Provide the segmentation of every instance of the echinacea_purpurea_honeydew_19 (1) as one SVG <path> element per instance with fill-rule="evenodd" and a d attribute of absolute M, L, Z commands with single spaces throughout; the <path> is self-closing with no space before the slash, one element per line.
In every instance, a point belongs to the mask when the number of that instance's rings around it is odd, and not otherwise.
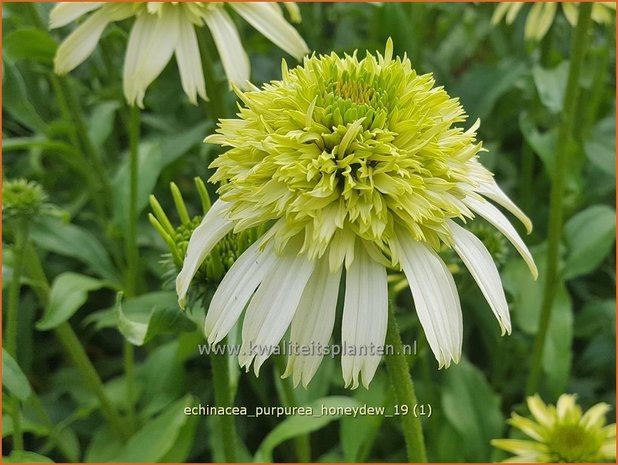
<path fill-rule="evenodd" d="M 531 221 L 504 193 L 477 157 L 483 146 L 476 138 L 479 120 L 466 129 L 460 127 L 467 117 L 457 98 L 451 98 L 442 87 L 437 87 L 431 74 L 418 75 L 407 56 L 394 57 L 392 39 L 387 40 L 384 54 L 312 55 L 291 70 L 283 60 L 280 79 L 246 91 L 234 89 L 240 100 L 237 118 L 220 120 L 217 131 L 204 140 L 227 149 L 210 165 L 217 170 L 209 181 L 219 183 L 218 198 L 191 236 L 183 266 L 175 282 L 181 307 L 185 304 L 190 283 L 199 266 L 218 241 L 230 233 L 265 224 L 272 225 L 230 268 L 211 300 L 205 321 L 205 332 L 211 345 L 221 341 L 235 325 L 245 308 L 239 364 L 258 373 L 268 354 L 251 353 L 248 347 L 278 345 L 288 329 L 291 344 L 328 343 L 333 330 L 340 283 L 345 268 L 345 282 L 341 342 L 345 346 L 383 346 L 387 330 L 388 310 L 387 269 L 403 270 L 411 290 L 418 317 L 440 368 L 460 359 L 462 347 L 462 312 L 454 279 L 438 252 L 452 247 L 472 274 L 498 321 L 502 334 L 511 332 L 509 310 L 496 265 L 483 243 L 465 227 L 466 221 L 478 215 L 498 229 L 519 251 L 535 279 L 538 272 L 531 254 L 518 233 L 495 203 L 509 211 L 531 231 Z M 368 386 L 380 361 L 380 355 L 354 353 L 341 355 L 342 373 L 346 387 Z M 289 354 L 285 375 L 306 386 L 320 366 L 321 354 Z"/>

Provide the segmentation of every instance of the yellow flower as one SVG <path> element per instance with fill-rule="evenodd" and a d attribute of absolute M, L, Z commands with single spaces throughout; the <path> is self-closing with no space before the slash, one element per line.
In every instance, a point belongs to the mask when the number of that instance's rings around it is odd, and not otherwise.
<path fill-rule="evenodd" d="M 359 349 L 342 355 L 343 377 L 347 386 L 369 385 L 379 363 L 380 353 L 367 353 L 367 347 L 383 347 L 387 320 L 387 268 L 403 269 L 410 284 L 417 313 L 441 368 L 459 360 L 462 340 L 462 316 L 454 279 L 437 253 L 443 246 L 454 248 L 473 275 L 499 321 L 503 334 L 511 330 L 508 308 L 496 266 L 482 242 L 458 223 L 479 214 L 492 224 L 515 245 L 536 277 L 536 268 L 528 249 L 506 217 L 485 198 L 495 201 L 520 218 L 530 231 L 531 222 L 496 185 L 492 174 L 479 163 L 477 155 L 483 148 L 474 138 L 478 122 L 466 131 L 458 125 L 467 118 L 457 99 L 453 99 L 427 75 L 418 75 L 407 58 L 393 58 L 392 42 L 388 40 L 384 56 L 367 53 L 366 57 L 329 55 L 305 58 L 303 65 L 289 71 L 283 61 L 282 79 L 247 92 L 236 90 L 243 104 L 236 119 L 221 120 L 216 133 L 205 140 L 229 148 L 211 164 L 218 169 L 210 181 L 221 183 L 218 199 L 191 238 L 182 270 L 177 279 L 178 300 L 183 303 L 192 277 L 213 246 L 228 233 L 264 224 L 273 226 L 232 265 L 212 300 L 204 327 L 210 343 L 217 343 L 229 332 L 248 303 L 243 325 L 243 348 L 278 345 L 290 325 L 292 345 L 327 344 L 332 332 L 342 270 L 346 269 L 341 344 Z M 318 368 L 322 356 L 313 353 L 306 356 L 291 354 L 286 372 L 306 385 Z M 253 361 L 256 374 L 268 354 L 243 353 L 239 362 L 247 368 Z"/>
<path fill-rule="evenodd" d="M 604 403 L 598 403 L 584 413 L 576 403 L 576 395 L 562 394 L 555 406 L 545 404 L 537 394 L 527 398 L 528 407 L 533 416 L 534 420 L 513 413 L 509 423 L 529 436 L 533 440 L 505 439 L 492 440 L 492 445 L 516 455 L 505 462 L 562 462 L 575 463 L 609 461 L 616 461 L 616 424 L 606 425 L 605 416 L 610 407 Z"/>
<path fill-rule="evenodd" d="M 55 59 L 55 73 L 65 74 L 83 62 L 94 50 L 106 26 L 111 22 L 119 21 L 135 16 L 136 20 L 131 30 L 124 62 L 123 77 L 124 94 L 128 102 L 142 107 L 146 89 L 163 70 L 174 54 L 179 70 L 183 89 L 193 104 L 197 104 L 197 96 L 207 99 L 196 29 L 207 24 L 217 48 L 226 74 L 230 82 L 245 88 L 249 79 L 250 70 L 249 61 L 234 23 L 224 7 L 224 3 L 186 2 L 84 3 L 58 3 L 50 14 L 50 29 L 61 27 L 90 12 L 94 12 L 64 40 L 57 51 Z M 297 31 L 285 20 L 278 3 L 246 3 L 228 2 L 231 8 L 276 45 L 299 60 L 309 50 Z M 301 18 L 297 7 L 286 4 L 294 22 Z"/>
<path fill-rule="evenodd" d="M 539 2 L 533 4 L 526 19 L 524 35 L 526 40 L 540 41 L 546 34 L 553 22 L 557 11 L 558 2 Z M 491 21 L 494 25 L 500 22 L 504 17 L 507 24 L 512 24 L 522 8 L 526 4 L 523 2 L 502 2 L 496 7 Z M 597 2 L 593 5 L 592 14 L 592 19 L 599 23 L 610 23 L 613 17 L 611 10 L 615 11 L 616 7 L 615 3 L 609 2 Z M 579 4 L 570 2 L 561 2 L 562 10 L 566 18 L 573 28 L 577 23 L 578 8 Z"/>

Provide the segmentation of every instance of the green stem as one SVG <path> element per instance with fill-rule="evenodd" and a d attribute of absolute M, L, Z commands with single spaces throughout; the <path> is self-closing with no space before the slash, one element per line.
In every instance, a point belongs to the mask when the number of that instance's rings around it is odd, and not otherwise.
<path fill-rule="evenodd" d="M 563 200 L 566 171 L 569 165 L 569 143 L 572 134 L 579 91 L 579 79 L 586 47 L 592 7 L 592 3 L 580 3 L 578 22 L 571 46 L 572 52 L 561 120 L 555 150 L 550 202 L 546 272 L 538 331 L 536 337 L 531 367 L 526 389 L 526 393 L 530 395 L 537 392 L 542 363 L 543 350 L 551 316 L 552 306 L 560 278 L 558 269 L 559 253 L 563 223 Z"/>
<path fill-rule="evenodd" d="M 129 138 L 130 140 L 130 174 L 128 228 L 126 237 L 127 273 L 127 282 L 126 295 L 130 297 L 135 296 L 137 292 L 139 271 L 139 252 L 137 246 L 138 192 L 138 163 L 140 131 L 140 109 L 136 106 L 132 106 L 130 110 Z"/>
<path fill-rule="evenodd" d="M 407 405 L 409 414 L 400 416 L 406 447 L 408 461 L 412 463 L 425 462 L 427 461 L 422 429 L 420 419 L 413 414 L 414 407 L 417 403 L 414 385 L 410 373 L 400 334 L 392 306 L 389 305 L 388 326 L 386 337 L 386 344 L 393 347 L 393 353 L 385 357 L 388 371 L 398 405 Z"/>
<path fill-rule="evenodd" d="M 210 357 L 213 374 L 215 400 L 218 407 L 228 407 L 232 406 L 232 400 L 230 394 L 230 388 L 228 359 L 226 355 L 212 354 Z M 236 456 L 237 444 L 236 440 L 237 436 L 234 420 L 234 416 L 230 415 L 219 415 L 221 429 L 224 453 L 226 462 L 237 462 Z"/>
<path fill-rule="evenodd" d="M 294 438 L 294 443 L 297 462 L 306 463 L 311 461 L 311 446 L 309 434 L 304 434 Z M 281 380 L 283 390 L 284 402 L 288 407 L 295 407 L 299 406 L 290 377 Z M 276 361 L 277 369 L 281 376 L 285 371 L 285 358 L 282 356 L 277 356 Z"/>
<path fill-rule="evenodd" d="M 7 320 L 5 332 L 5 347 L 7 351 L 18 363 L 17 352 L 18 321 L 19 309 L 19 301 L 21 282 L 21 278 L 24 267 L 24 258 L 25 248 L 28 242 L 29 228 L 29 224 L 23 220 L 18 220 L 20 223 L 15 232 L 15 245 L 13 249 L 13 273 L 9 290 L 9 297 L 7 313 Z M 23 435 L 21 427 L 21 407 L 19 399 L 12 397 L 10 401 L 13 424 L 13 451 L 19 451 L 23 450 Z"/>
<path fill-rule="evenodd" d="M 116 433 L 122 440 L 128 439 L 129 435 L 118 412 L 110 402 L 104 389 L 103 384 L 97 372 L 72 328 L 66 321 L 54 330 L 66 351 L 73 361 L 86 385 L 99 400 L 102 412 L 112 431 Z M 33 289 L 44 307 L 48 306 L 49 300 L 50 286 L 36 250 L 28 243 L 26 247 L 25 260 L 25 268 L 30 279 L 34 284 Z"/>
<path fill-rule="evenodd" d="M 126 239 L 127 273 L 126 296 L 131 297 L 137 295 L 139 281 L 139 253 L 137 241 L 138 201 L 138 175 L 140 128 L 140 109 L 136 106 L 130 106 L 129 141 L 130 165 L 128 221 Z M 128 410 L 128 421 L 132 431 L 134 427 L 136 415 L 135 408 L 136 397 L 134 359 L 134 347 L 125 339 L 123 347 L 123 357 L 126 385 L 126 391 Z"/>
<path fill-rule="evenodd" d="M 109 400 L 104 390 L 103 384 L 99 376 L 87 355 L 76 334 L 68 322 L 64 322 L 55 329 L 55 332 L 67 352 L 73 361 L 85 383 L 99 401 L 102 413 L 111 428 L 118 436 L 124 440 L 128 439 L 129 434 L 120 416 Z"/>

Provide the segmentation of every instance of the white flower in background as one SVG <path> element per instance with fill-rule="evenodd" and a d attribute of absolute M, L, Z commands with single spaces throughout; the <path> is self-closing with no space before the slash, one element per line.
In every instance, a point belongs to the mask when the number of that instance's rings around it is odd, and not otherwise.
<path fill-rule="evenodd" d="M 526 40 L 532 40 L 539 41 L 544 37 L 554 21 L 559 3 L 566 18 L 573 28 L 577 23 L 578 10 L 579 4 L 572 2 L 539 2 L 532 5 L 526 18 L 524 35 Z M 502 2 L 497 5 L 491 20 L 492 24 L 497 24 L 504 18 L 507 24 L 512 24 L 526 2 Z M 616 7 L 615 3 L 609 2 L 598 2 L 593 5 L 592 14 L 592 19 L 598 23 L 610 23 L 613 17 L 612 8 L 615 12 Z"/>
<path fill-rule="evenodd" d="M 369 385 L 381 358 L 375 347 L 384 347 L 388 305 L 387 268 L 403 269 L 411 289 L 417 313 L 430 346 L 442 368 L 460 360 L 463 333 L 460 303 L 453 277 L 437 252 L 446 246 L 454 249 L 465 263 L 489 303 L 504 334 L 511 331 L 509 311 L 496 265 L 482 242 L 460 224 L 477 214 L 493 225 L 515 245 L 536 278 L 537 269 L 527 247 L 503 213 L 486 199 L 492 200 L 519 218 L 530 232 L 531 221 L 512 203 L 477 159 L 482 145 L 475 140 L 476 123 L 466 131 L 459 126 L 466 118 L 463 108 L 427 75 L 417 75 L 408 59 L 392 58 L 392 43 L 389 39 L 384 56 L 368 54 L 360 61 L 355 54 L 341 58 L 335 54 L 305 58 L 303 65 L 289 71 L 284 62 L 282 79 L 247 92 L 237 91 L 243 103 L 237 119 L 221 120 L 217 132 L 205 141 L 230 148 L 213 162 L 216 172 L 211 181 L 220 183 L 219 198 L 192 235 L 176 285 L 180 304 L 184 305 L 188 287 L 203 260 L 227 233 L 272 223 L 272 227 L 239 257 L 226 274 L 211 301 L 204 327 L 210 344 L 218 343 L 227 335 L 246 307 L 242 331 L 241 365 L 258 373 L 268 353 L 251 353 L 250 347 L 276 347 L 290 326 L 290 346 L 307 347 L 327 344 L 332 334 L 341 278 L 346 268 L 341 342 L 356 351 L 342 354 L 342 375 L 347 386 Z M 286 375 L 292 375 L 294 383 L 308 384 L 322 361 L 320 353 L 290 354 Z"/>
<path fill-rule="evenodd" d="M 58 48 L 54 62 L 56 74 L 65 74 L 83 62 L 94 50 L 106 26 L 111 22 L 119 21 L 135 16 L 135 21 L 130 33 L 124 62 L 123 77 L 124 94 L 130 104 L 142 107 L 146 89 L 162 71 L 174 54 L 179 70 L 183 89 L 193 104 L 197 104 L 197 96 L 207 99 L 197 34 L 204 25 L 208 27 L 216 45 L 228 80 L 241 88 L 246 88 L 250 75 L 250 64 L 235 25 L 223 3 L 185 2 L 170 2 L 107 3 L 103 2 L 81 3 L 64 2 L 57 4 L 50 14 L 50 29 L 61 27 L 90 12 L 94 12 L 70 34 Z M 308 52 L 307 45 L 299 34 L 285 19 L 282 11 L 277 3 L 239 3 L 231 2 L 226 4 L 281 49 L 298 59 Z M 285 3 L 293 21 L 300 21 L 300 14 L 296 5 Z"/>

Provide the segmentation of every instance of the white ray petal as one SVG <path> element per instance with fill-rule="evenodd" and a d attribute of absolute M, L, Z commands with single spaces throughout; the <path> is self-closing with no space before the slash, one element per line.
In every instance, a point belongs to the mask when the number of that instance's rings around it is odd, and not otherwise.
<path fill-rule="evenodd" d="M 54 60 L 54 71 L 58 74 L 65 74 L 73 69 L 84 61 L 94 50 L 105 28 L 110 22 L 122 20 L 131 15 L 132 11 L 129 5 L 115 5 L 111 4 L 105 6 L 93 14 L 70 34 L 61 44 L 58 48 Z"/>
<path fill-rule="evenodd" d="M 105 4 L 102 2 L 60 2 L 52 9 L 49 15 L 49 28 L 52 29 L 64 26 L 77 19 L 83 15 L 98 8 Z"/>
<path fill-rule="evenodd" d="M 334 273 L 330 271 L 328 257 L 325 256 L 319 260 L 313 273 L 304 291 L 300 302 L 291 324 L 290 343 L 292 348 L 299 351 L 301 347 L 307 347 L 311 354 L 293 353 L 289 355 L 286 370 L 283 377 L 287 377 L 292 373 L 294 386 L 298 385 L 300 381 L 306 387 L 316 372 L 322 359 L 322 355 L 316 352 L 319 348 L 323 348 L 328 342 L 332 334 L 335 317 L 342 267 L 338 268 Z"/>
<path fill-rule="evenodd" d="M 278 259 L 273 246 L 274 241 L 268 241 L 263 248 L 259 246 L 262 241 L 258 240 L 249 247 L 236 261 L 228 271 L 218 287 L 211 301 L 205 321 L 204 330 L 210 344 L 215 344 L 225 337 L 235 324 L 250 298 L 263 280 L 271 271 L 274 264 Z"/>
<path fill-rule="evenodd" d="M 474 278 L 488 302 L 498 321 L 502 331 L 502 336 L 506 333 L 511 333 L 511 324 L 508 306 L 497 268 L 490 254 L 482 242 L 473 234 L 463 228 L 451 220 L 447 220 L 453 232 L 454 248 Z"/>
<path fill-rule="evenodd" d="M 481 183 L 479 188 L 476 191 L 486 197 L 500 205 L 506 209 L 517 218 L 521 221 L 524 225 L 528 234 L 532 233 L 532 223 L 528 217 L 504 192 L 493 179 L 491 182 L 487 182 Z"/>
<path fill-rule="evenodd" d="M 194 231 L 190 239 L 182 269 L 178 275 L 176 281 L 176 288 L 180 306 L 184 307 L 187 292 L 191 281 L 196 272 L 203 261 L 218 241 L 222 239 L 233 227 L 233 223 L 225 217 L 229 207 L 229 203 L 221 200 L 217 200 L 205 216 L 200 224 Z"/>
<path fill-rule="evenodd" d="M 342 325 L 342 342 L 343 348 L 341 360 L 343 377 L 346 387 L 357 388 L 359 384 L 358 378 L 360 373 L 363 386 L 367 387 L 374 375 L 381 358 L 377 353 L 379 347 L 384 347 L 388 315 L 388 292 L 385 267 L 373 260 L 361 244 L 357 244 L 354 260 L 347 269 L 345 298 Z M 345 353 L 353 350 L 355 353 Z"/>
<path fill-rule="evenodd" d="M 236 11 L 248 22 L 267 38 L 280 48 L 299 60 L 309 52 L 307 45 L 295 28 L 286 21 L 280 10 L 273 8 L 269 3 L 237 3 L 233 2 L 229 5 Z"/>
<path fill-rule="evenodd" d="M 177 8 L 166 8 L 165 14 L 157 15 L 150 14 L 145 12 L 139 15 L 131 31 L 128 42 L 123 71 L 123 86 L 125 96 L 130 105 L 136 104 L 143 109 L 143 99 L 147 88 L 163 70 L 173 55 L 179 35 L 179 12 Z M 185 27 L 191 26 L 188 23 Z"/>
<path fill-rule="evenodd" d="M 427 246 L 410 238 L 405 231 L 396 231 L 396 246 L 403 270 L 409 283 L 418 316 L 432 350 L 441 367 L 448 367 L 453 360 L 457 364 L 461 354 L 463 329 L 461 309 L 456 287 L 452 276 L 445 264 L 435 251 Z"/>
<path fill-rule="evenodd" d="M 175 53 L 181 79 L 181 84 L 191 103 L 197 106 L 197 94 L 203 99 L 207 100 L 204 78 L 199 48 L 195 28 L 182 14 L 178 16 L 180 20 L 178 36 Z"/>
<path fill-rule="evenodd" d="M 492 224 L 508 239 L 518 251 L 527 264 L 534 279 L 536 280 L 538 276 L 538 271 L 533 258 L 530 252 L 525 244 L 512 225 L 504 215 L 497 208 L 487 201 L 482 201 L 470 196 L 464 198 L 464 202 L 469 208 Z"/>
<path fill-rule="evenodd" d="M 237 29 L 229 15 L 222 7 L 213 5 L 204 15 L 204 19 L 210 30 L 212 35 L 225 71 L 228 80 L 242 88 L 246 88 L 250 75 L 250 66 L 249 61 L 240 39 Z"/>
<path fill-rule="evenodd" d="M 254 362 L 254 371 L 257 377 L 260 367 L 269 355 L 268 349 L 276 347 L 287 330 L 297 308 L 304 290 L 315 266 L 315 262 L 298 253 L 302 241 L 292 239 L 274 265 L 270 274 L 264 280 L 256 292 L 247 309 L 242 328 L 242 344 L 239 359 L 240 366 L 248 368 L 252 361 Z M 257 352 L 252 352 L 252 348 L 257 348 Z"/>

